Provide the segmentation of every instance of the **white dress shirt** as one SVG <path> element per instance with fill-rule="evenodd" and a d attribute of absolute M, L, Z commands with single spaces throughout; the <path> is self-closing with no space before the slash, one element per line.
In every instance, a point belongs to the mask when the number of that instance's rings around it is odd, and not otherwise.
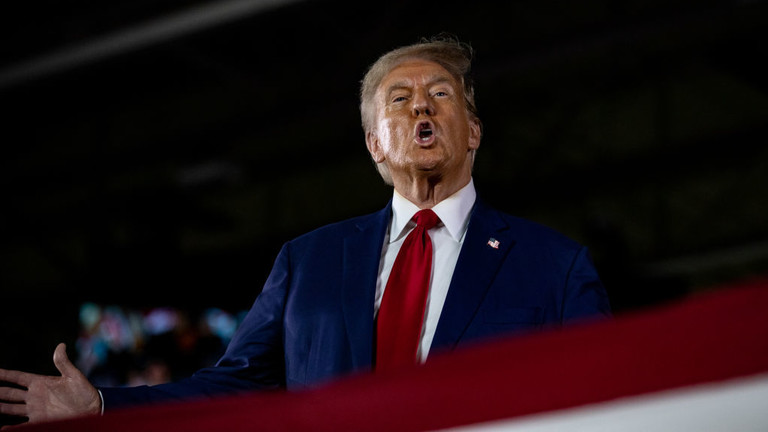
<path fill-rule="evenodd" d="M 472 179 L 467 185 L 432 208 L 441 221 L 429 231 L 433 247 L 433 263 L 423 329 L 419 347 L 418 356 L 423 363 L 427 358 L 447 294 L 454 270 L 468 226 L 469 217 L 476 198 L 476 193 Z M 407 235 L 417 225 L 411 219 L 420 209 L 394 190 L 392 206 L 393 214 L 384 242 L 380 263 L 375 298 L 375 313 L 378 313 L 384 291 L 396 257 Z"/>

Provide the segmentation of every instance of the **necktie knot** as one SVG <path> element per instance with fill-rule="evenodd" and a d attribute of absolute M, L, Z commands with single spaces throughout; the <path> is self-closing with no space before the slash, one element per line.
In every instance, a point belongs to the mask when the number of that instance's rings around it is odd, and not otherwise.
<path fill-rule="evenodd" d="M 413 218 L 417 225 L 423 227 L 426 231 L 436 226 L 439 221 L 438 216 L 430 209 L 424 209 L 426 210 L 421 210 L 416 213 Z"/>

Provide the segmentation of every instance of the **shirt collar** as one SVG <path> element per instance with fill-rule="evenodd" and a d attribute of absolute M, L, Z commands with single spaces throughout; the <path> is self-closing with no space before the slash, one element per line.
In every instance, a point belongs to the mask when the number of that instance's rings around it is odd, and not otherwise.
<path fill-rule="evenodd" d="M 461 189 L 439 203 L 432 208 L 453 239 L 458 242 L 462 241 L 467 229 L 469 217 L 476 198 L 476 192 L 471 178 L 469 183 Z M 393 213 L 390 231 L 390 243 L 396 241 L 406 233 L 413 223 L 409 223 L 419 208 L 400 194 L 395 190 L 393 194 L 392 207 Z"/>

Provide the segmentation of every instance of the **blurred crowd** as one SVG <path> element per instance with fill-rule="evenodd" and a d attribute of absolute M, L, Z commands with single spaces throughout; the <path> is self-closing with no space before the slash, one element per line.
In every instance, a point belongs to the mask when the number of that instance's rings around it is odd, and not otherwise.
<path fill-rule="evenodd" d="M 109 306 L 86 303 L 80 307 L 80 333 L 76 344 L 77 356 L 76 364 L 95 386 L 153 385 L 188 376 L 200 368 L 213 365 L 221 355 L 246 311 L 235 314 L 213 308 L 197 313 L 171 308 L 155 308 L 147 310 L 135 310 L 118 306 Z"/>

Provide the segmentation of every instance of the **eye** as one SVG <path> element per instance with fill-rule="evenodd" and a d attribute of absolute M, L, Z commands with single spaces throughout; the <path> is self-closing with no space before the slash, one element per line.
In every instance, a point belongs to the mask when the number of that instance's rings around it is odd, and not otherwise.
<path fill-rule="evenodd" d="M 389 96 L 389 103 L 392 104 L 397 104 L 405 102 L 408 100 L 410 95 L 406 92 L 398 91 L 399 92 L 395 92 Z"/>
<path fill-rule="evenodd" d="M 444 97 L 449 95 L 448 92 L 441 90 L 437 91 L 434 94 L 435 97 Z"/>

